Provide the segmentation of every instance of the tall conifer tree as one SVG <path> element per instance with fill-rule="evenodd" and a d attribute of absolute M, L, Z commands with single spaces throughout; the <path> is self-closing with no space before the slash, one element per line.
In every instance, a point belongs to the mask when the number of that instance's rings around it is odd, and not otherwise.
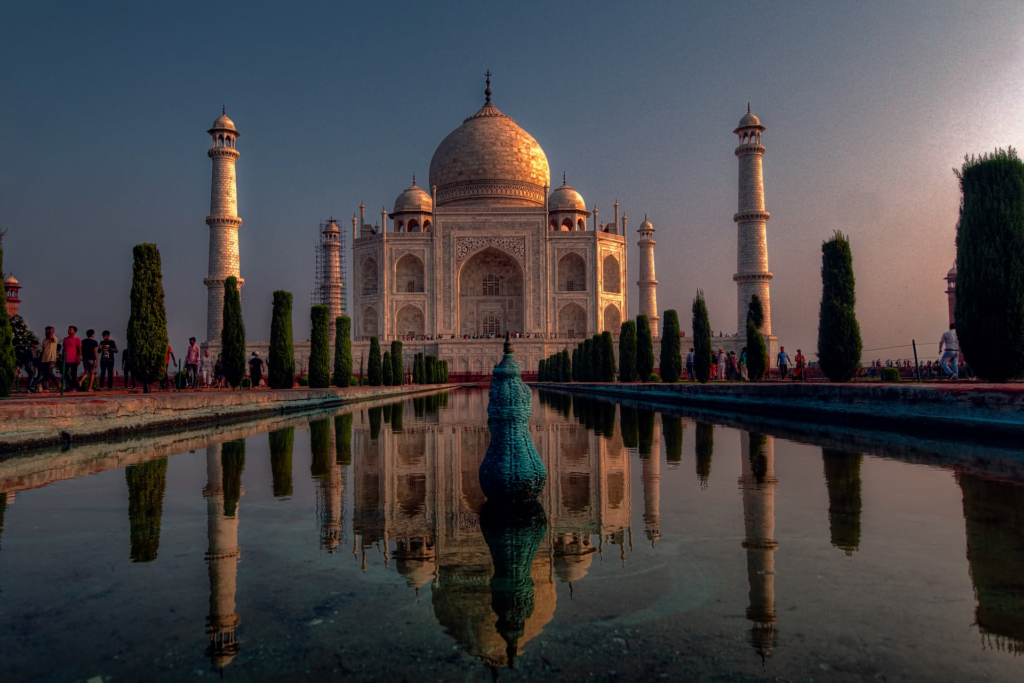
<path fill-rule="evenodd" d="M 820 304 L 818 338 L 819 365 L 823 373 L 833 382 L 847 382 L 853 377 L 859 367 L 862 348 L 861 336 L 855 310 L 855 281 L 852 263 L 852 254 L 849 242 L 841 232 L 836 231 L 833 238 L 822 243 L 822 296 Z"/>
<path fill-rule="evenodd" d="M 602 350 L 601 381 L 606 382 L 614 382 L 616 377 L 616 368 L 614 342 L 613 338 L 610 332 L 606 330 L 601 334 L 600 339 Z"/>
<path fill-rule="evenodd" d="M 392 385 L 397 386 L 401 386 L 405 383 L 403 359 L 403 345 L 401 341 L 393 340 L 391 344 L 391 357 L 392 371 L 391 373 Z"/>
<path fill-rule="evenodd" d="M 6 309 L 6 294 L 3 287 L 0 287 L 0 397 L 5 397 L 10 395 L 17 380 L 17 362 L 14 341 L 14 333 L 10 318 Z M 0 280 L 3 276 L 3 254 L 2 241 L 0 241 Z M 2 234 L 0 234 L 0 240 L 2 240 Z"/>
<path fill-rule="evenodd" d="M 636 317 L 637 337 L 637 372 L 640 382 L 648 382 L 654 370 L 654 363 L 653 340 L 651 333 L 648 315 L 641 314 Z"/>
<path fill-rule="evenodd" d="M 710 377 L 711 358 L 712 352 L 711 343 L 711 331 L 706 304 L 702 290 L 698 290 L 692 305 L 692 321 L 694 352 L 694 375 L 699 382 L 706 383 Z"/>
<path fill-rule="evenodd" d="M 663 382 L 677 382 L 682 374 L 682 358 L 681 353 L 680 326 L 677 311 L 670 309 L 665 311 L 664 333 L 661 340 L 660 377 Z"/>
<path fill-rule="evenodd" d="M 278 290 L 273 293 L 273 308 L 270 338 L 268 381 L 270 387 L 275 389 L 292 388 L 295 380 L 295 367 L 292 322 L 292 296 L 289 292 Z"/>
<path fill-rule="evenodd" d="M 245 331 L 242 315 L 240 296 L 236 277 L 230 275 L 225 281 L 225 289 L 223 305 L 223 325 L 221 334 L 222 356 L 222 366 L 225 377 L 232 388 L 236 388 L 240 385 L 246 371 L 245 340 Z M 129 339 L 130 347 L 132 351 L 132 361 L 136 360 L 134 349 Z"/>
<path fill-rule="evenodd" d="M 329 325 L 329 318 L 330 310 L 329 306 L 321 304 L 312 306 L 310 312 L 311 327 L 310 334 L 309 384 L 310 388 L 326 388 L 330 386 Z"/>
<path fill-rule="evenodd" d="M 747 362 L 748 376 L 751 381 L 758 381 L 767 376 L 769 365 L 767 349 L 763 335 L 760 331 L 764 324 L 764 315 L 762 303 L 759 296 L 754 293 L 748 306 L 748 313 L 746 322 L 747 354 Z"/>
<path fill-rule="evenodd" d="M 347 316 L 337 316 L 336 321 L 336 333 L 334 367 L 334 385 L 341 388 L 351 386 L 353 365 L 351 346 L 351 319 Z"/>
<path fill-rule="evenodd" d="M 394 384 L 392 374 L 393 370 L 392 359 L 390 351 L 385 351 L 383 355 L 381 368 L 382 374 L 382 386 L 391 386 Z"/>
<path fill-rule="evenodd" d="M 619 346 L 619 382 L 638 382 L 638 375 L 636 367 L 637 341 L 636 323 L 630 319 L 621 324 Z"/>
<path fill-rule="evenodd" d="M 368 364 L 368 382 L 370 386 L 381 386 L 383 381 L 382 368 L 382 360 L 379 340 L 377 336 L 372 336 L 370 342 L 370 346 Z"/>
<path fill-rule="evenodd" d="M 166 375 L 166 356 L 168 345 L 160 255 L 155 244 L 143 243 L 133 247 L 133 275 L 131 293 L 131 309 L 126 338 L 136 379 L 142 383 L 144 393 L 149 393 L 149 383 L 161 380 Z"/>

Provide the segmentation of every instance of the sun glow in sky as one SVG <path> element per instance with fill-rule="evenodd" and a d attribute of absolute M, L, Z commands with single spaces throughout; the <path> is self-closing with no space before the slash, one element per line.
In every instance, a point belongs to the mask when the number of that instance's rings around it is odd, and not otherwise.
<path fill-rule="evenodd" d="M 630 218 L 630 244 L 645 213 L 656 226 L 659 309 L 676 308 L 687 331 L 694 291 L 705 290 L 713 329 L 731 333 L 735 318 L 736 125 L 748 103 L 766 126 L 764 166 L 774 331 L 788 349 L 816 347 L 821 242 L 839 229 L 852 239 L 865 359 L 908 357 L 910 340 L 916 337 L 925 359 L 933 355 L 947 320 L 944 276 L 953 263 L 959 191 L 952 169 L 968 154 L 1022 144 L 1021 85 L 1024 81 L 1024 4 L 1017 2 L 928 2 L 908 3 L 330 3 L 19 4 L 5 8 L 0 34 L 0 229 L 6 229 L 4 269 L 21 279 L 24 317 L 38 334 L 44 325 L 109 328 L 122 340 L 127 320 L 132 245 L 149 240 L 161 248 L 170 337 L 175 348 L 205 331 L 210 163 L 206 131 L 224 104 L 240 130 L 238 173 L 243 310 L 249 339 L 269 338 L 271 291 L 285 288 L 296 295 L 296 338 L 305 338 L 318 222 L 332 215 L 347 222 L 362 200 L 377 217 L 417 175 L 425 179 L 433 148 L 483 102 L 483 71 L 492 69 L 495 104 L 536 138 L 548 156 L 554 180 L 564 171 L 570 184 L 609 221 L 616 198 Z M 630 248 L 630 312 L 637 312 L 637 248 Z"/>

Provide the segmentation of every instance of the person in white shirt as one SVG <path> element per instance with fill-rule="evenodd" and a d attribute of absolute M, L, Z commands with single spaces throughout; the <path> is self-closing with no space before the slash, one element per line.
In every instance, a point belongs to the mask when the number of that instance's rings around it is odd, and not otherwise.
<path fill-rule="evenodd" d="M 948 379 L 954 380 L 958 380 L 958 366 L 959 348 L 958 339 L 955 330 L 955 324 L 950 324 L 950 328 L 942 336 L 939 343 L 939 350 L 942 354 L 940 364 Z"/>
<path fill-rule="evenodd" d="M 210 387 L 215 363 L 215 359 L 211 357 L 208 349 L 204 351 L 204 355 L 200 362 L 200 372 L 202 385 L 208 388 Z"/>

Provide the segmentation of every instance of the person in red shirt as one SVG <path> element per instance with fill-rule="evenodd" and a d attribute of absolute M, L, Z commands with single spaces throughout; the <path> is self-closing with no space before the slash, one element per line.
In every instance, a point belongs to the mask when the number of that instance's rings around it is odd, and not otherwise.
<path fill-rule="evenodd" d="M 170 344 L 168 344 L 165 356 L 165 376 L 161 381 L 161 388 L 166 389 L 170 386 L 171 378 L 172 374 L 175 374 L 177 362 Z M 168 369 L 168 365 L 172 363 L 175 364 Z"/>
<path fill-rule="evenodd" d="M 65 380 L 69 391 L 78 391 L 77 375 L 78 371 L 78 366 L 82 358 L 82 348 L 81 339 L 77 337 L 77 326 L 69 326 L 68 331 L 68 336 L 62 340 L 62 346 L 64 355 L 65 367 Z"/>

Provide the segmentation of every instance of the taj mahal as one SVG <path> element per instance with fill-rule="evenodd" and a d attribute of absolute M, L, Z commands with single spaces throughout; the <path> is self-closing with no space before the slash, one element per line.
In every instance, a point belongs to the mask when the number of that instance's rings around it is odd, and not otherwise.
<path fill-rule="evenodd" d="M 447 361 L 452 375 L 488 374 L 503 353 L 499 340 L 507 331 L 518 337 L 517 354 L 527 371 L 535 369 L 539 360 L 604 330 L 617 337 L 622 322 L 640 313 L 648 316 L 657 354 L 660 321 L 655 270 L 655 227 L 646 217 L 637 228 L 639 311 L 628 310 L 628 219 L 615 199 L 609 222 L 602 222 L 596 205 L 589 209 L 581 193 L 569 185 L 565 174 L 553 190 L 548 159 L 538 141 L 494 105 L 488 71 L 483 105 L 439 143 L 430 161 L 428 182 L 422 186 L 416 180 L 376 217 L 369 217 L 363 204 L 351 224 L 351 285 L 342 279 L 339 253 L 346 241 L 336 220 L 322 225 L 318 274 L 319 301 L 330 306 L 332 348 L 334 318 L 345 313 L 351 315 L 354 363 L 367 356 L 370 338 L 403 340 L 408 356 L 421 351 Z M 769 216 L 764 203 L 761 135 L 765 128 L 749 109 L 738 125 L 739 195 L 737 211 L 737 335 L 715 339 L 715 345 L 737 350 L 743 345 L 747 304 L 754 292 L 760 295 L 765 307 L 764 331 L 772 347 L 778 345 L 771 331 L 766 225 Z M 208 153 L 213 162 L 209 252 L 207 348 L 219 348 L 225 278 L 234 274 L 242 282 L 238 253 L 239 226 L 235 176 L 238 130 L 225 112 L 208 132 L 214 140 Z M 297 370 L 307 367 L 308 343 L 295 342 Z M 267 342 L 248 342 L 249 350 L 267 350 Z"/>

